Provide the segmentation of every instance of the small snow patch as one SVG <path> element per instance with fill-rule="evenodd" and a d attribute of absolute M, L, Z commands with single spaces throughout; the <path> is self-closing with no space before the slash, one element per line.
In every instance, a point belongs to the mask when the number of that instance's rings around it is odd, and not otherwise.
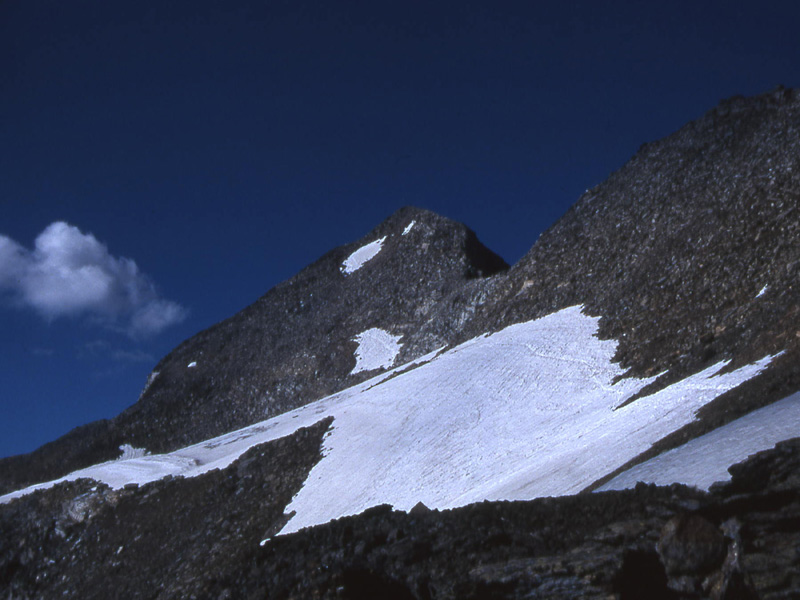
<path fill-rule="evenodd" d="M 379 328 L 372 328 L 357 335 L 353 338 L 359 345 L 355 352 L 356 365 L 350 374 L 382 368 L 390 368 L 394 362 L 402 345 L 398 342 L 402 336 L 394 336 Z"/>
<path fill-rule="evenodd" d="M 195 368 L 197 365 L 196 361 L 191 361 L 187 366 L 187 368 Z"/>
<path fill-rule="evenodd" d="M 148 377 L 143 391 L 146 391 L 152 384 L 156 379 L 160 373 L 159 371 L 153 371 Z"/>
<path fill-rule="evenodd" d="M 405 228 L 402 233 L 403 236 L 407 235 L 412 229 L 417 221 L 413 220 L 405 227 Z"/>
<path fill-rule="evenodd" d="M 764 285 L 762 289 L 760 290 L 756 296 L 756 298 L 759 298 L 765 294 L 765 293 L 768 289 L 769 285 L 767 284 L 768 285 Z"/>
<path fill-rule="evenodd" d="M 141 398 L 148 390 L 152 384 L 156 379 L 160 373 L 159 371 L 153 371 L 149 376 L 141 393 L 139 397 Z"/>
<path fill-rule="evenodd" d="M 129 444 L 123 444 L 118 448 L 122 451 L 122 455 L 117 460 L 126 460 L 143 457 L 147 455 L 146 449 L 142 448 L 136 448 Z"/>
<path fill-rule="evenodd" d="M 360 248 L 354 252 L 345 260 L 340 268 L 345 275 L 349 275 L 362 267 L 367 262 L 375 257 L 379 253 L 386 238 L 385 236 Z"/>

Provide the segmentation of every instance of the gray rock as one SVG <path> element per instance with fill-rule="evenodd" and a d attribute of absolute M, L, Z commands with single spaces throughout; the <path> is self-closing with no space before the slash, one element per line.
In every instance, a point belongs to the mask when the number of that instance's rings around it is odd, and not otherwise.
<path fill-rule="evenodd" d="M 702 575 L 721 566 L 726 554 L 727 546 L 722 532 L 710 522 L 696 514 L 685 514 L 674 517 L 667 522 L 662 531 L 656 548 L 667 573 L 671 575 Z"/>

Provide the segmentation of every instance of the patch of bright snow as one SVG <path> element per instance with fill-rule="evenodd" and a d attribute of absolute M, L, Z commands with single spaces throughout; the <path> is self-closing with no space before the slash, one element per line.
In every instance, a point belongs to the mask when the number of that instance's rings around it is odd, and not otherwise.
<path fill-rule="evenodd" d="M 772 356 L 729 373 L 718 374 L 723 362 L 616 410 L 614 409 L 653 380 L 625 378 L 613 383 L 623 371 L 612 361 L 617 343 L 595 337 L 599 319 L 581 314 L 581 307 L 572 307 L 531 322 L 516 324 L 490 335 L 479 336 L 447 351 L 428 355 L 412 371 L 402 366 L 316 402 L 243 429 L 164 455 L 106 463 L 71 474 L 64 478 L 91 477 L 118 488 L 130 482 L 143 483 L 169 474 L 192 476 L 229 465 L 252 446 L 288 435 L 332 415 L 335 420 L 323 443 L 323 455 L 286 511 L 296 513 L 280 533 L 288 533 L 385 503 L 406 511 L 420 501 L 430 508 L 446 509 L 484 500 L 521 499 L 575 493 L 640 454 L 658 440 L 692 421 L 698 408 L 762 371 Z M 0 502 L 30 492 L 30 488 L 1 497 Z"/>
<path fill-rule="evenodd" d="M 187 368 L 193 368 L 197 366 L 197 364 L 194 360 L 187 365 Z"/>
<path fill-rule="evenodd" d="M 365 245 L 354 252 L 344 261 L 341 267 L 341 271 L 346 275 L 350 274 L 361 268 L 367 262 L 373 258 L 379 253 L 387 236 L 381 238 Z"/>
<path fill-rule="evenodd" d="M 413 220 L 405 227 L 401 235 L 405 236 L 406 235 L 411 231 L 417 221 Z"/>
<path fill-rule="evenodd" d="M 769 285 L 767 284 L 768 285 L 764 285 L 762 289 L 760 290 L 756 296 L 756 298 L 763 296 L 768 289 Z"/>
<path fill-rule="evenodd" d="M 149 388 L 156 379 L 160 373 L 159 371 L 154 371 L 149 375 L 141 394 L 142 396 Z"/>
<path fill-rule="evenodd" d="M 597 491 L 633 488 L 638 481 L 667 485 L 678 482 L 707 490 L 714 483 L 730 480 L 729 467 L 748 458 L 752 454 L 772 448 L 777 443 L 800 435 L 800 393 L 796 393 L 782 400 L 752 412 L 730 423 L 627 470 L 600 487 Z"/>
<path fill-rule="evenodd" d="M 124 444 L 119 447 L 123 454 L 117 460 L 126 460 L 136 458 L 144 457 L 147 453 L 146 449 L 142 448 L 136 448 L 128 444 Z"/>
<path fill-rule="evenodd" d="M 355 336 L 354 340 L 359 344 L 355 352 L 356 365 L 350 374 L 382 368 L 391 368 L 402 346 L 399 342 L 402 336 L 394 336 L 379 328 L 372 328 Z"/>

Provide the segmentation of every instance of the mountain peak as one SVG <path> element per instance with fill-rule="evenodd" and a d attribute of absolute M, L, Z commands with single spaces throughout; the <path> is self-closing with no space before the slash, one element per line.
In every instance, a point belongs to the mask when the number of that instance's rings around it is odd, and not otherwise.
<path fill-rule="evenodd" d="M 156 452 L 169 451 L 279 414 L 343 389 L 396 364 L 402 364 L 451 342 L 466 310 L 465 302 L 477 282 L 508 268 L 504 260 L 483 245 L 469 227 L 427 210 L 409 206 L 399 209 L 359 240 L 335 248 L 288 280 L 279 284 L 242 311 L 183 342 L 156 365 L 138 402 L 110 421 L 92 424 L 75 431 L 29 455 L 4 460 L 8 480 L 0 483 L 0 490 L 30 483 L 119 456 L 119 446 L 126 444 Z"/>
<path fill-rule="evenodd" d="M 447 269 L 461 270 L 463 277 L 469 278 L 490 276 L 507 269 L 508 265 L 503 259 L 480 242 L 474 232 L 464 225 L 431 211 L 406 205 L 398 210 L 359 240 L 337 249 L 348 252 L 355 246 L 357 252 L 369 244 L 374 244 L 361 255 L 353 258 L 353 268 L 342 265 L 341 270 L 347 274 L 364 265 L 367 261 L 377 257 L 379 252 L 384 256 L 399 252 L 398 261 L 405 261 L 409 268 L 402 271 L 421 269 L 416 275 L 420 278 L 433 266 L 447 265 Z M 393 276 L 397 276 L 400 265 L 387 266 Z"/>

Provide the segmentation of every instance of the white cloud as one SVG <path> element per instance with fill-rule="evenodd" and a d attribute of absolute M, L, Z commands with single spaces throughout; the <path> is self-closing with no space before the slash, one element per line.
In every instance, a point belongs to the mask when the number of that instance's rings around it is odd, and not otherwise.
<path fill-rule="evenodd" d="M 0 236 L 0 292 L 7 292 L 17 304 L 31 308 L 48 320 L 61 317 L 92 316 L 108 327 L 124 329 L 130 336 L 139 337 L 153 335 L 185 318 L 186 310 L 176 303 L 160 297 L 151 280 L 140 271 L 132 259 L 112 256 L 106 247 L 91 234 L 85 234 L 76 227 L 63 222 L 53 222 L 36 238 L 33 250 L 28 250 L 6 236 Z"/>

